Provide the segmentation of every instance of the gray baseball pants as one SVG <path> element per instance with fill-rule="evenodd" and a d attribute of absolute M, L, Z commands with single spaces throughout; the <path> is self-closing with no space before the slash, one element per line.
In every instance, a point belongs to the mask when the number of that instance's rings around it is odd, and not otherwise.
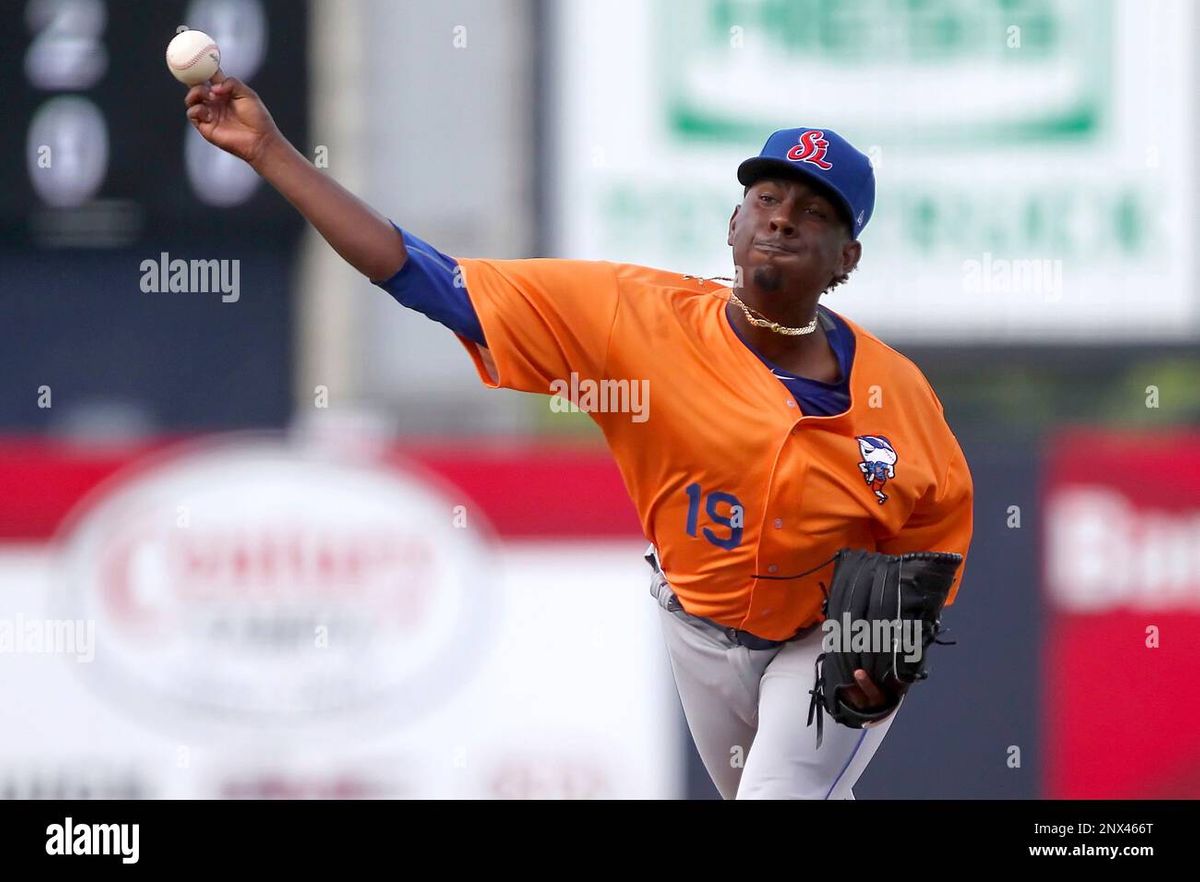
<path fill-rule="evenodd" d="M 883 740 L 899 709 L 869 728 L 854 729 L 825 718 L 822 746 L 816 748 L 815 725 L 806 724 L 818 657 L 824 633 L 819 627 L 805 636 L 776 648 L 750 649 L 734 641 L 721 627 L 685 612 L 661 572 L 654 571 L 650 589 L 659 606 L 662 628 L 674 677 L 689 729 L 706 769 L 723 799 L 854 799 L 852 789 Z"/>

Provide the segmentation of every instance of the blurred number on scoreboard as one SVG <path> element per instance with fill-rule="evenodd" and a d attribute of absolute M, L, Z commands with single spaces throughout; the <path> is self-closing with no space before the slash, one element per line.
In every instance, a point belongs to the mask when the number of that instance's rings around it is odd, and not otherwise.
<path fill-rule="evenodd" d="M 81 205 L 95 196 L 107 175 L 109 142 L 105 118 L 93 100 L 75 95 L 49 98 L 35 113 L 28 129 L 28 161 L 30 181 L 39 198 L 51 205 L 65 207 Z M 91 89 L 108 69 L 108 55 L 102 42 L 108 14 L 102 0 L 29 0 L 25 20 L 33 37 L 25 57 L 24 70 L 32 87 L 49 92 L 70 92 Z"/>

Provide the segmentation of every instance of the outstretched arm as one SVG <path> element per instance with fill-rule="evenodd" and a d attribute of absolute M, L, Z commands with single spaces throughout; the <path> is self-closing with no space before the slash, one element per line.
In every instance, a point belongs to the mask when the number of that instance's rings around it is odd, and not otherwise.
<path fill-rule="evenodd" d="M 451 258 L 406 243 L 404 234 L 387 219 L 316 168 L 285 139 L 254 89 L 218 71 L 210 82 L 190 88 L 186 98 L 188 120 L 207 141 L 247 162 L 303 215 L 344 260 L 400 301 L 451 328 L 466 346 L 485 384 L 547 394 L 553 380 L 578 372 L 589 377 L 602 377 L 617 310 L 618 287 L 614 266 L 600 261 L 528 260 L 490 260 Z M 451 281 L 446 280 L 447 264 L 455 265 Z"/>
<path fill-rule="evenodd" d="M 243 83 L 218 71 L 210 82 L 192 87 L 185 98 L 188 119 L 206 140 L 247 162 L 303 215 L 340 256 L 371 281 L 387 280 L 402 268 L 408 256 L 402 239 L 390 222 L 327 175 L 315 168 L 281 133 L 258 94 Z"/>

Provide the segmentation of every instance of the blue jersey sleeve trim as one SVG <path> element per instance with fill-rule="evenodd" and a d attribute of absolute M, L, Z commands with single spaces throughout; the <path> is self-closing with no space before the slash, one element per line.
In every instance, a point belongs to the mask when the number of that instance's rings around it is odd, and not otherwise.
<path fill-rule="evenodd" d="M 393 223 L 396 230 L 402 236 L 408 256 L 404 266 L 389 279 L 373 283 L 385 290 L 402 305 L 420 312 L 429 318 L 442 324 L 455 333 L 482 346 L 487 346 L 480 322 L 461 279 L 456 261 L 423 240 Z"/>

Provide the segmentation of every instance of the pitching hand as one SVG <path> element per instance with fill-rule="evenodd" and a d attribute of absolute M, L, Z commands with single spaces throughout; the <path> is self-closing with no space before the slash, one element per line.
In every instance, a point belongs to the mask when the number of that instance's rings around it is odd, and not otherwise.
<path fill-rule="evenodd" d="M 185 101 L 188 119 L 206 140 L 253 165 L 271 140 L 281 137 L 274 121 L 266 107 L 255 92 L 238 79 L 226 77 L 219 69 L 209 82 L 192 87 L 188 92 Z"/>

